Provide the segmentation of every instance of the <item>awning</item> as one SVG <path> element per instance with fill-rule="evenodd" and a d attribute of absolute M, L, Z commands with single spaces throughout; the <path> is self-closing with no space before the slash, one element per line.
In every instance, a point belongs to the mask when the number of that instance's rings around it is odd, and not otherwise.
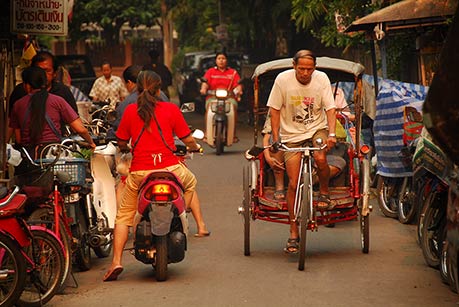
<path fill-rule="evenodd" d="M 346 28 L 345 32 L 368 31 L 373 31 L 376 25 L 383 24 L 384 31 L 397 29 L 436 25 L 444 24 L 448 18 L 453 16 L 458 5 L 459 0 L 404 0 L 374 12 L 366 16 L 354 21 L 351 25 Z"/>

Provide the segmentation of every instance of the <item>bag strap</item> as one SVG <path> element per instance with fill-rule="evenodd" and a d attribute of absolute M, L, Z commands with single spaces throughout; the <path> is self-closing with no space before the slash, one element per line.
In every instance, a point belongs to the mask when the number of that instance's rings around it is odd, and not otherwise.
<path fill-rule="evenodd" d="M 131 146 L 132 150 L 132 155 L 134 154 L 134 150 L 140 139 L 140 138 L 142 135 L 145 129 L 145 126 L 143 126 L 139 134 L 139 135 L 133 145 Z"/>
<path fill-rule="evenodd" d="M 59 132 L 50 118 L 46 112 L 45 113 L 45 118 L 49 127 L 58 138 L 60 142 L 62 140 L 62 136 L 60 132 Z M 25 127 L 26 121 L 30 114 L 31 110 L 31 104 L 29 103 L 28 107 L 26 110 L 21 128 L 21 135 L 22 133 L 22 127 Z"/>
<path fill-rule="evenodd" d="M 174 152 L 174 150 L 169 146 L 165 140 L 160 126 L 158 122 L 154 111 L 153 112 L 153 117 L 155 121 L 159 131 L 160 136 L 163 142 L 168 149 L 172 151 L 170 152 Z"/>

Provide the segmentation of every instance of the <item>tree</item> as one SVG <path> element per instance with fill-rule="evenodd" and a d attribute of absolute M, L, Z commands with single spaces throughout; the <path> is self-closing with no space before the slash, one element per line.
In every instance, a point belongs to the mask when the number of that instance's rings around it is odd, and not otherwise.
<path fill-rule="evenodd" d="M 80 30 L 82 24 L 85 23 L 97 22 L 104 29 L 103 34 L 106 41 L 109 45 L 119 42 L 119 32 L 122 26 L 126 21 L 132 27 L 142 24 L 152 26 L 160 15 L 159 4 L 157 1 L 145 0 L 132 0 L 128 1 L 112 0 L 79 0 L 75 2 L 73 10 L 73 17 L 69 27 L 70 31 L 70 35 L 72 39 L 80 39 L 89 36 Z"/>
<path fill-rule="evenodd" d="M 297 29 L 309 29 L 313 36 L 319 39 L 325 46 L 346 48 L 352 45 L 361 44 L 364 40 L 363 35 L 348 36 L 342 33 L 342 30 L 354 20 L 358 18 L 366 15 L 378 8 L 374 0 L 292 0 L 292 9 L 291 14 L 292 18 L 295 22 Z"/>

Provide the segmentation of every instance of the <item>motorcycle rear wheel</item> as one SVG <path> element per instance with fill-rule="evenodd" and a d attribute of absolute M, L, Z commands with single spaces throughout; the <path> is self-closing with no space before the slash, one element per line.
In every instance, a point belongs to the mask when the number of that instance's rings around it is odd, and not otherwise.
<path fill-rule="evenodd" d="M 24 288 L 26 277 L 26 265 L 24 257 L 21 253 L 19 245 L 6 235 L 1 233 L 0 234 L 0 255 L 1 253 L 0 271 L 5 272 L 1 274 L 0 281 L 0 306 L 13 306 L 20 296 Z"/>
<path fill-rule="evenodd" d="M 168 256 L 167 243 L 168 237 L 169 236 L 166 235 L 162 236 L 157 236 L 156 239 L 156 260 L 154 265 L 155 271 L 155 276 L 157 281 L 165 281 L 167 278 L 167 274 Z"/>
<path fill-rule="evenodd" d="M 75 261 L 80 271 L 86 271 L 90 270 L 91 266 L 91 249 L 88 241 L 89 239 L 89 235 L 88 230 L 87 221 L 83 212 L 82 213 L 81 207 L 77 209 L 78 220 L 76 225 L 72 225 L 72 233 L 74 237 L 78 240 L 78 245 L 74 253 L 75 255 Z"/>
<path fill-rule="evenodd" d="M 398 214 L 397 204 L 398 196 L 399 191 L 397 182 L 398 182 L 397 178 L 392 178 L 386 177 L 379 175 L 377 183 L 377 191 L 379 196 L 378 199 L 378 204 L 381 211 L 386 217 L 397 218 Z"/>
<path fill-rule="evenodd" d="M 410 224 L 414 220 L 417 210 L 415 200 L 416 196 L 413 190 L 414 189 L 412 180 L 412 177 L 405 177 L 403 181 L 401 189 L 398 200 L 398 218 L 401 223 L 406 224 Z"/>

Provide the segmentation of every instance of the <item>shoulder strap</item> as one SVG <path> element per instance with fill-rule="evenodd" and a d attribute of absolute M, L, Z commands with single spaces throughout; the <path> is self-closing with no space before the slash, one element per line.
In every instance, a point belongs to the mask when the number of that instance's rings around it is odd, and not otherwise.
<path fill-rule="evenodd" d="M 50 118 L 46 112 L 45 113 L 45 118 L 49 126 L 53 132 L 58 138 L 61 142 L 62 139 L 62 136 L 60 132 L 59 132 Z M 28 108 L 27 108 L 24 116 L 23 123 L 21 127 L 21 134 L 22 132 L 22 127 L 25 127 L 25 125 L 27 118 L 28 118 L 31 111 L 31 104 L 29 104 Z"/>
<path fill-rule="evenodd" d="M 133 145 L 131 146 L 132 150 L 132 154 L 134 154 L 134 150 L 140 139 L 140 138 L 142 135 L 145 129 L 145 126 L 143 126 L 139 134 L 139 135 Z"/>

